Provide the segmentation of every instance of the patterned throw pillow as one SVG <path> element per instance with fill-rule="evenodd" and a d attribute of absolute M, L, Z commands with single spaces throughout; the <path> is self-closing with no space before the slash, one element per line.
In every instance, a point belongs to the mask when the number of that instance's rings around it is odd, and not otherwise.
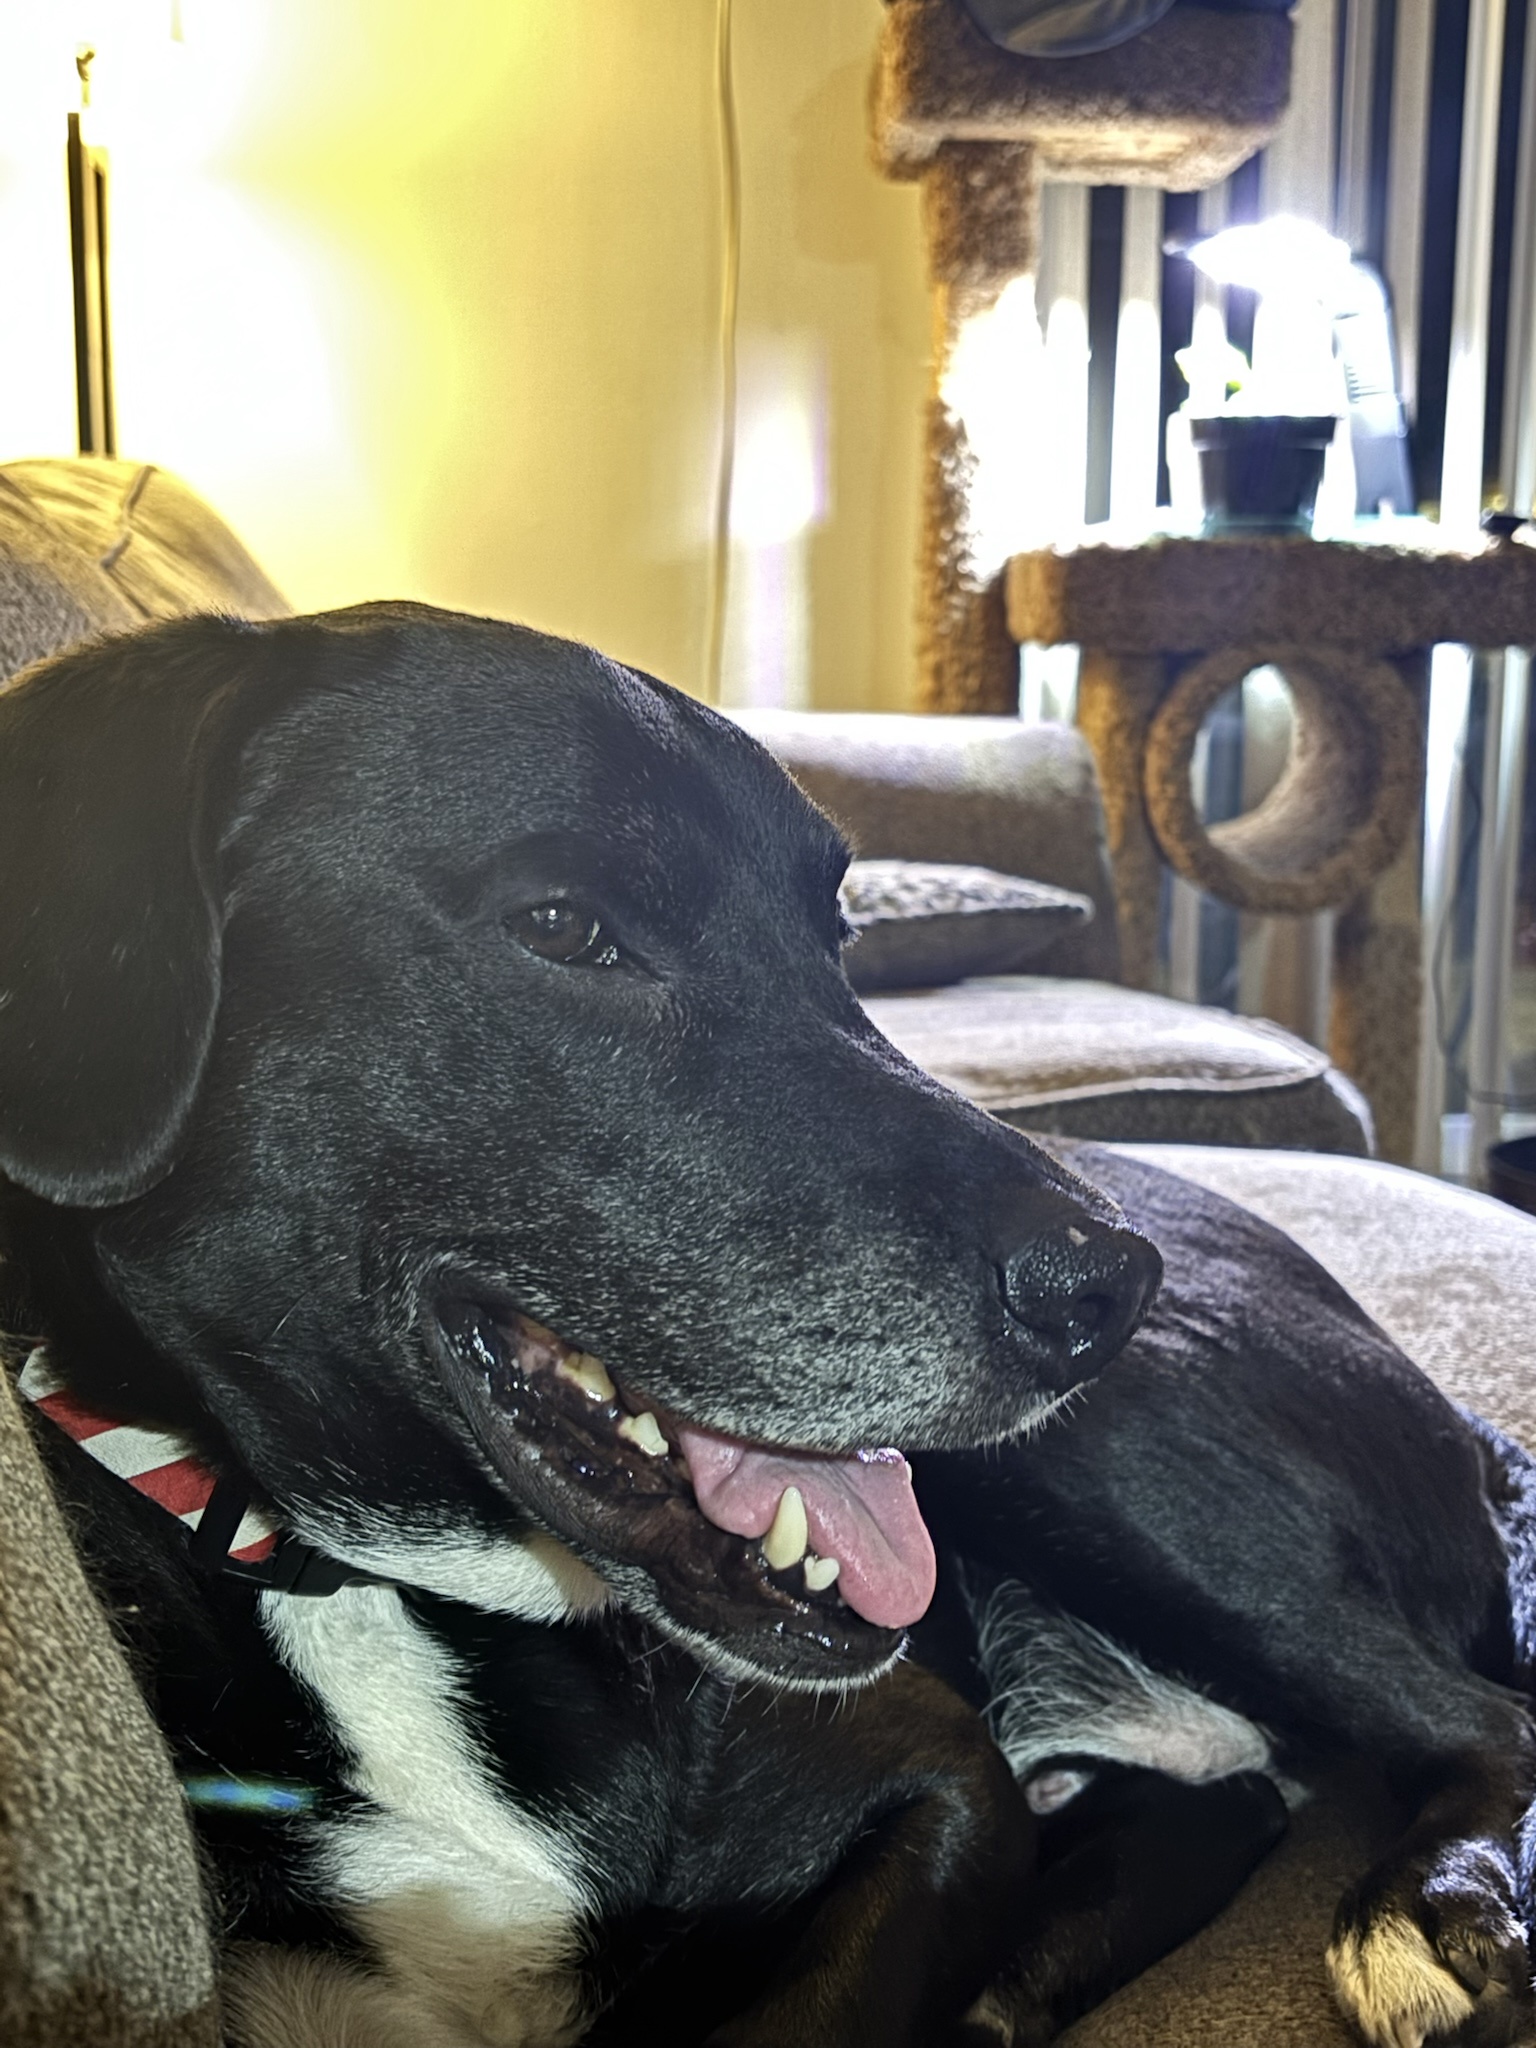
<path fill-rule="evenodd" d="M 1031 880 L 969 865 L 895 860 L 870 860 L 851 863 L 840 892 L 844 912 L 858 937 L 845 950 L 844 965 L 857 991 L 946 985 L 974 976 L 1018 972 L 1063 934 L 1093 917 L 1093 905 L 1087 897 Z"/>

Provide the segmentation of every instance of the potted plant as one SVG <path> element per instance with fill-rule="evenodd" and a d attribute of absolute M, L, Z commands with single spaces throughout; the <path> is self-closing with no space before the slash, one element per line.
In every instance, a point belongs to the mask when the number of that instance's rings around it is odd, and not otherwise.
<path fill-rule="evenodd" d="M 1191 452 L 1185 463 L 1197 463 L 1203 532 L 1310 532 L 1327 453 L 1338 426 L 1338 412 L 1279 405 L 1263 380 L 1256 379 L 1243 353 L 1224 341 L 1215 349 L 1185 349 L 1175 358 L 1190 387 L 1190 398 L 1179 415 Z M 1175 462 L 1170 420 L 1170 467 Z"/>

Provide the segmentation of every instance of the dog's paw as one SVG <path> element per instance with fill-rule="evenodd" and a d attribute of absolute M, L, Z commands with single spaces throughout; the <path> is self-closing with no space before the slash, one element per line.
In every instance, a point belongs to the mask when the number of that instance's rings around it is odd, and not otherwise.
<path fill-rule="evenodd" d="M 1443 1864 L 1435 1876 L 1414 1887 L 1411 1911 L 1404 1900 L 1381 1898 L 1368 1907 L 1356 1893 L 1341 1902 L 1326 1960 L 1339 2007 L 1371 2048 L 1522 2048 L 1536 2041 L 1536 2011 L 1525 1932 L 1502 1897 L 1503 1884 L 1479 1885 L 1474 1854 L 1469 1872 L 1452 1873 Z"/>
<path fill-rule="evenodd" d="M 1022 1985 L 1010 1986 L 1000 1981 L 979 1996 L 962 2019 L 942 2036 L 937 2048 L 1045 2048 L 1060 2035 L 1066 2022 L 1059 2022 L 1046 2007 L 1027 1995 Z"/>
<path fill-rule="evenodd" d="M 1021 2041 L 1014 2017 L 1005 1998 L 996 1991 L 988 1990 L 977 1999 L 964 2017 L 943 2040 L 943 2048 L 1027 2048 Z"/>

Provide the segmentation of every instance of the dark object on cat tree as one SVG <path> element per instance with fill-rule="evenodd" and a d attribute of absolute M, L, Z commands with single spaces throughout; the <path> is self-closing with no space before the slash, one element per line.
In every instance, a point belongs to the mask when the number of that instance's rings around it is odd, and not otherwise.
<path fill-rule="evenodd" d="M 1145 32 L 1181 0 L 960 0 L 970 17 L 991 41 L 1016 55 L 1056 58 L 1102 52 Z M 1187 0 L 1187 4 L 1233 12 L 1290 12 L 1293 0 Z"/>
<path fill-rule="evenodd" d="M 1502 1202 L 1536 1215 L 1536 1137 L 1527 1136 L 1504 1141 L 1488 1149 L 1487 1162 L 1489 1191 Z"/>
<path fill-rule="evenodd" d="M 1039 152 L 1043 177 L 1087 182 L 1144 183 L 1177 190 L 1204 188 L 1229 174 L 1271 136 L 1288 101 L 1292 30 L 1288 16 L 1271 13 L 1233 13 L 1181 6 L 1124 44 L 1084 56 L 1055 59 L 1019 57 L 988 40 L 956 0 L 893 0 L 884 17 L 874 83 L 873 122 L 876 159 L 889 177 L 917 177 L 945 141 L 1027 143 Z"/>
<path fill-rule="evenodd" d="M 1142 33 L 1170 10 L 1176 0 L 961 0 L 969 16 L 990 40 L 1015 55 L 1056 58 L 1098 53 Z"/>

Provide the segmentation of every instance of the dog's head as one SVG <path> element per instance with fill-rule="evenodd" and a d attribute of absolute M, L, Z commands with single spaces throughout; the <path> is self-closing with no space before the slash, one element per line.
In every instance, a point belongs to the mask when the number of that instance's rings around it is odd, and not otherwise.
<path fill-rule="evenodd" d="M 47 1332 L 98 1400 L 187 1429 L 218 1464 L 236 1466 L 305 1538 L 353 1564 L 490 1606 L 552 1616 L 606 1590 L 722 1667 L 800 1684 L 848 1684 L 885 1666 L 931 1590 L 931 1552 L 896 1451 L 987 1442 L 1019 1431 L 1122 1344 L 1156 1287 L 1157 1256 L 1108 1203 L 1026 1142 L 908 1066 L 867 1022 L 840 968 L 842 839 L 755 742 L 687 697 L 580 648 L 520 629 L 401 605 L 255 627 L 211 619 L 178 622 L 46 664 L 0 695 L 0 1165 L 12 1188 L 12 1255 L 24 1259 Z"/>

